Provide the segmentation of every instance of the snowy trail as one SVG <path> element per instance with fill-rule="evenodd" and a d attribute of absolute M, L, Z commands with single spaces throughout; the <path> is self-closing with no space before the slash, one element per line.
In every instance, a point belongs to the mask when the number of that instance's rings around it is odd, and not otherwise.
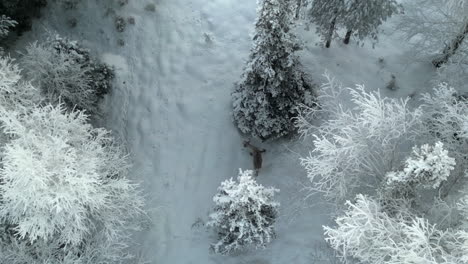
<path fill-rule="evenodd" d="M 137 18 L 136 24 L 126 41 L 128 54 L 121 54 L 128 59 L 130 77 L 127 83 L 128 97 L 125 128 L 127 140 L 134 158 L 136 179 L 142 181 L 151 206 L 156 206 L 153 216 L 154 226 L 142 235 L 139 242 L 144 246 L 143 254 L 155 263 L 241 263 L 250 263 L 252 257 L 252 263 L 281 263 L 297 260 L 293 263 L 303 263 L 293 251 L 288 253 L 281 246 L 275 250 L 284 260 L 264 251 L 257 254 L 268 256 L 259 258 L 253 253 L 244 257 L 221 257 L 208 254 L 209 239 L 203 228 L 196 225 L 198 219 L 206 220 L 208 211 L 212 206 L 211 199 L 221 181 L 227 178 L 236 176 L 239 167 L 250 168 L 249 156 L 242 150 L 240 137 L 230 120 L 230 92 L 233 84 L 240 75 L 251 44 L 250 34 L 255 16 L 255 1 L 225 1 L 221 0 L 207 1 L 198 0 L 190 2 L 180 0 L 158 1 L 155 14 L 144 11 L 140 2 L 130 2 L 127 9 L 129 14 Z M 303 235 L 292 234 L 302 241 Z M 271 179 L 264 184 L 272 185 Z"/>

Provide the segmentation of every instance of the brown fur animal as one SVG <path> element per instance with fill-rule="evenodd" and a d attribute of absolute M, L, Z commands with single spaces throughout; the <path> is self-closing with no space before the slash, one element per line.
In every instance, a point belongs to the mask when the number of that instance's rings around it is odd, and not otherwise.
<path fill-rule="evenodd" d="M 250 155 L 253 157 L 253 162 L 255 174 L 255 176 L 258 176 L 259 170 L 261 169 L 262 165 L 262 153 L 266 152 L 266 150 L 265 149 L 261 149 L 250 144 L 250 141 L 244 141 L 244 147 L 247 147 L 251 149 Z"/>

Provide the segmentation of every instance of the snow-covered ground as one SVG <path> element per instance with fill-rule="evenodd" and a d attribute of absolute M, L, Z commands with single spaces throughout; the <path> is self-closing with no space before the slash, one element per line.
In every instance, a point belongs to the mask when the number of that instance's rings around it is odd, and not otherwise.
<path fill-rule="evenodd" d="M 282 141 L 261 145 L 268 150 L 264 157 L 264 166 L 258 178 L 259 183 L 280 189 L 281 216 L 277 224 L 277 238 L 267 249 L 228 257 L 210 254 L 208 249 L 213 235 L 204 229 L 203 224 L 213 203 L 212 198 L 221 181 L 237 175 L 239 168 L 247 169 L 252 167 L 250 155 L 242 146 L 243 139 L 230 120 L 230 92 L 241 74 L 245 61 L 248 57 L 255 17 L 256 3 L 251 0 L 132 0 L 122 7 L 110 0 L 84 0 L 76 11 L 65 11 L 52 5 L 45 9 L 43 18 L 36 23 L 33 31 L 25 34 L 20 43 L 43 36 L 46 27 L 66 36 L 80 40 L 94 52 L 101 55 L 102 59 L 116 67 L 116 78 L 114 90 L 104 104 L 104 126 L 110 129 L 127 144 L 134 163 L 133 178 L 142 183 L 151 211 L 152 225 L 136 236 L 140 253 L 152 263 L 177 264 L 244 263 L 258 264 L 311 263 L 336 263 L 322 238 L 322 225 L 330 223 L 330 207 L 315 199 L 304 200 L 301 184 L 307 182 L 304 171 L 299 165 L 299 156 L 308 153 L 308 145 L 296 140 Z M 374 50 L 369 44 L 363 47 L 334 42 L 329 50 L 315 45 L 318 39 L 313 30 L 306 31 L 299 25 L 298 32 L 306 48 L 299 53 L 305 67 L 317 84 L 322 82 L 322 73 L 327 70 L 347 85 L 362 83 L 370 89 L 381 88 L 384 95 L 395 97 L 411 95 L 429 89 L 429 81 L 435 72 L 428 63 L 406 64 L 408 46 L 395 36 L 383 36 Z M 135 25 L 128 24 L 124 33 L 117 32 L 114 27 L 115 16 L 135 18 Z M 384 88 L 393 73 L 396 77 L 399 90 L 391 91 Z M 66 20 L 72 17 L 78 18 L 78 25 L 72 29 L 66 26 Z M 155 11 L 145 10 L 146 4 L 155 4 Z M 124 47 L 118 44 L 120 38 L 125 42 Z"/>

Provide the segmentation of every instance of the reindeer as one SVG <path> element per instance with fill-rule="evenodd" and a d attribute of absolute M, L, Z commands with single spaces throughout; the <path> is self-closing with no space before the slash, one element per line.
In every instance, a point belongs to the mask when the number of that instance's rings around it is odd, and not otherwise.
<path fill-rule="evenodd" d="M 247 140 L 243 142 L 243 146 L 245 147 L 249 147 L 251 150 L 250 154 L 253 158 L 253 162 L 255 174 L 255 176 L 258 176 L 259 170 L 261 169 L 262 165 L 262 153 L 266 152 L 266 150 L 265 149 L 261 149 L 256 147 L 251 144 L 250 145 L 250 140 Z"/>

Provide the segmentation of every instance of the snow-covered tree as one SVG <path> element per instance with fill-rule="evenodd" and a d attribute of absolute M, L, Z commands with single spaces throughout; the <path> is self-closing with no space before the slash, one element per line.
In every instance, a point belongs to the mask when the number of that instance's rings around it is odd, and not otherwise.
<path fill-rule="evenodd" d="M 110 90 L 113 73 L 110 67 L 93 59 L 89 51 L 83 48 L 76 42 L 57 36 L 40 44 L 35 42 L 28 46 L 20 61 L 26 77 L 39 87 L 46 98 L 50 103 L 55 104 L 62 102 L 70 109 L 88 110 L 91 113 L 96 113 L 97 102 Z"/>
<path fill-rule="evenodd" d="M 451 10 L 451 13 L 458 17 L 461 22 L 461 25 L 458 31 L 448 43 L 446 42 L 441 54 L 435 58 L 432 62 L 434 66 L 439 67 L 444 64 L 448 62 L 451 57 L 456 53 L 463 44 L 468 35 L 468 0 L 449 0 L 448 3 L 449 10 Z"/>
<path fill-rule="evenodd" d="M 342 23 L 347 31 L 343 43 L 348 44 L 352 35 L 354 35 L 361 40 L 367 37 L 371 37 L 373 40 L 377 40 L 378 34 L 378 27 L 391 16 L 402 12 L 402 6 L 395 0 L 370 0 L 366 1 L 354 0 L 345 0 L 345 13 L 343 14 Z"/>
<path fill-rule="evenodd" d="M 353 34 L 361 40 L 370 36 L 372 39 L 377 40 L 378 28 L 382 23 L 394 14 L 402 12 L 402 6 L 395 0 L 369 0 L 365 1 L 355 0 L 314 0 L 309 11 L 310 20 L 317 26 L 317 30 L 324 38 L 326 42 L 325 47 L 329 47 L 336 28 L 346 28 L 346 34 L 343 43 L 348 44 Z"/>
<path fill-rule="evenodd" d="M 400 23 L 396 25 L 398 30 L 404 33 L 405 39 L 414 46 L 412 53 L 418 59 L 427 60 L 431 60 L 434 66 L 439 67 L 448 62 L 466 62 L 466 58 L 468 53 L 468 45 L 465 39 L 468 34 L 468 1 L 464 0 L 452 0 L 448 1 L 428 0 L 416 0 L 405 3 L 405 15 L 401 16 Z M 416 58 L 412 57 L 411 60 Z"/>
<path fill-rule="evenodd" d="M 385 211 L 378 201 L 360 194 L 356 197 L 355 202 L 346 201 L 347 208 L 342 216 L 336 218 L 336 227 L 324 226 L 326 240 L 339 254 L 345 263 L 349 256 L 365 263 L 380 264 L 399 264 L 403 263 L 436 264 L 440 263 L 451 264 L 459 263 L 453 257 L 448 254 L 445 248 L 446 240 L 451 238 L 451 233 L 439 230 L 426 219 L 406 214 L 402 216 L 390 217 Z"/>
<path fill-rule="evenodd" d="M 301 159 L 301 163 L 312 183 L 311 190 L 323 194 L 326 199 L 344 199 L 350 191 L 365 185 L 379 186 L 388 171 L 394 170 L 393 166 L 404 157 L 403 146 L 414 137 L 420 122 L 421 111 L 412 109 L 408 105 L 408 99 L 396 99 L 382 98 L 379 92 L 367 92 L 363 86 L 359 85 L 355 88 L 344 88 L 333 79 L 326 75 L 327 81 L 322 87 L 318 99 L 319 109 L 306 109 L 296 121 L 296 125 L 304 138 L 312 137 L 314 146 L 309 156 Z M 316 128 L 310 120 L 318 115 L 328 120 Z M 343 98 L 351 96 L 352 106 L 346 107 L 343 103 Z"/>
<path fill-rule="evenodd" d="M 322 35 L 325 41 L 325 47 L 329 48 L 336 28 L 339 23 L 339 19 L 342 15 L 344 11 L 344 0 L 312 0 L 312 6 L 308 12 L 309 20 L 317 26 L 317 32 Z"/>
<path fill-rule="evenodd" d="M 280 190 L 273 188 L 267 188 L 257 183 L 253 177 L 253 172 L 249 170 L 244 171 L 240 170 L 237 182 L 232 179 L 224 181 L 218 189 L 218 193 L 214 196 L 213 200 L 216 204 L 213 212 L 210 216 L 210 221 L 206 224 L 217 232 L 219 239 L 216 243 L 212 244 L 212 248 L 216 253 L 227 254 L 249 248 L 262 248 L 272 241 L 275 236 L 274 225 L 278 212 L 279 203 L 273 201 L 274 194 Z"/>
<path fill-rule="evenodd" d="M 34 107 L 28 111 L 12 111 L 2 112 L 0 119 L 4 132 L 11 136 L 3 151 L 2 167 L 0 171 L 0 197 L 0 221 L 10 236 L 7 241 L 0 241 L 34 259 L 38 263 L 56 263 L 47 259 L 53 256 L 57 260 L 65 258 L 83 259 L 90 258 L 85 253 L 100 257 L 99 261 L 69 263 L 108 263 L 103 261 L 115 260 L 125 256 L 123 249 L 127 245 L 129 232 L 140 227 L 140 218 L 143 213 L 143 200 L 136 185 L 126 178 L 129 167 L 127 156 L 120 145 L 116 144 L 108 131 L 101 128 L 93 128 L 87 121 L 87 116 L 81 111 L 66 112 L 62 105 L 56 107 L 49 105 L 41 108 Z"/>
<path fill-rule="evenodd" d="M 258 17 L 255 26 L 254 46 L 240 82 L 235 86 L 235 90 L 232 95 L 234 120 L 241 131 L 263 140 L 280 137 L 286 135 L 294 130 L 294 125 L 291 119 L 297 116 L 297 106 L 304 104 L 312 107 L 314 103 L 313 87 L 302 70 L 298 58 L 294 54 L 300 47 L 292 31 L 291 25 L 294 19 L 294 0 L 259 0 Z"/>
<path fill-rule="evenodd" d="M 448 155 L 448 151 L 443 148 L 443 143 L 439 142 L 432 146 L 425 144 L 420 147 L 414 147 L 413 150 L 412 155 L 406 159 L 403 171 L 391 172 L 387 174 L 387 184 L 402 183 L 414 185 L 414 184 L 421 185 L 426 188 L 438 188 L 442 182 L 447 180 L 456 163 L 454 158 L 452 158 Z"/>

